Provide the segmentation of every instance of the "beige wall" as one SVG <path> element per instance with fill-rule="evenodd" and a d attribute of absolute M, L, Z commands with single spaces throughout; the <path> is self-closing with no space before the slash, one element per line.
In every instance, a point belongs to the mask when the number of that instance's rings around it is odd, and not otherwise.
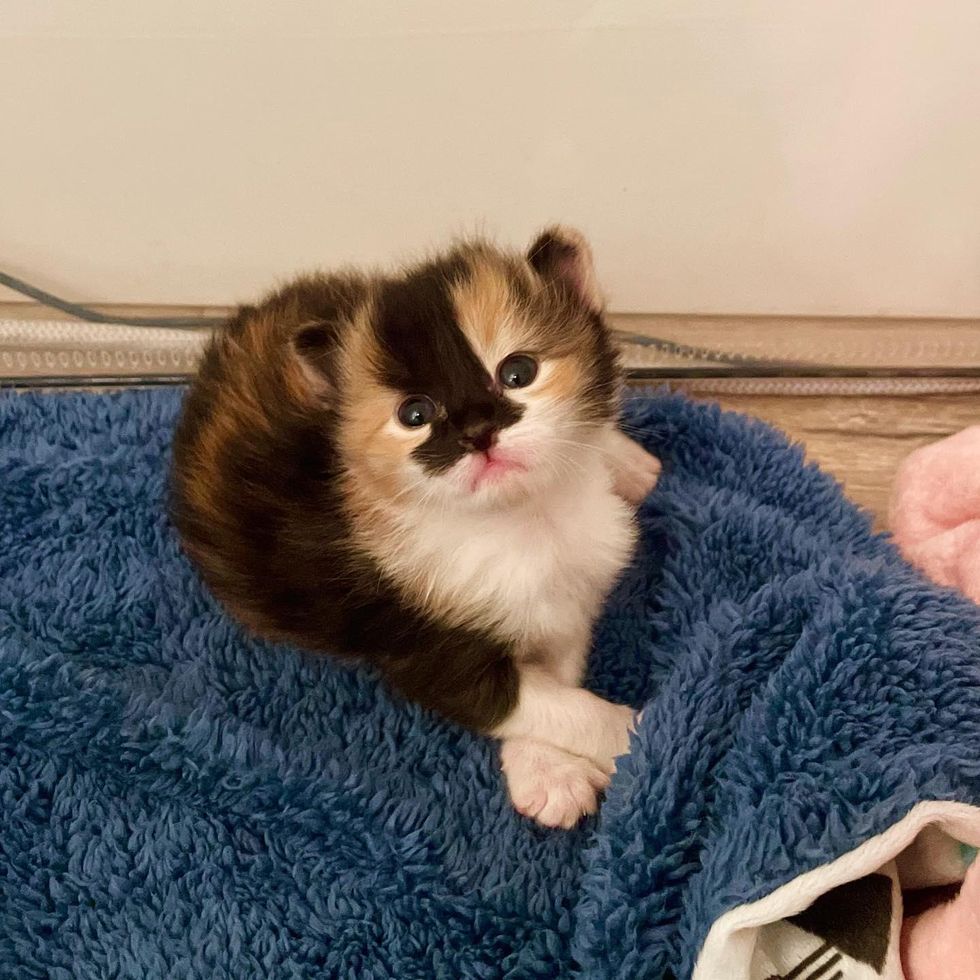
<path fill-rule="evenodd" d="M 522 242 L 538 224 L 557 218 L 581 225 L 593 238 L 613 306 L 619 310 L 980 315 L 980 5 L 974 0 L 772 0 L 582 0 L 457 2 L 205 0 L 0 0 L 0 266 L 79 298 L 119 301 L 221 303 L 249 297 L 276 277 L 309 265 L 388 260 L 474 227 Z"/>

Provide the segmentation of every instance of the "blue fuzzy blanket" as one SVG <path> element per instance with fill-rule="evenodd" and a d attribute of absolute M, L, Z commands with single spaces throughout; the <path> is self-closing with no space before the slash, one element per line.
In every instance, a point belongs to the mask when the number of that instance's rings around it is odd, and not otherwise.
<path fill-rule="evenodd" d="M 923 583 L 827 478 L 764 425 L 665 395 L 635 402 L 629 420 L 666 462 L 663 482 L 641 511 L 643 547 L 599 625 L 590 684 L 604 694 L 646 707 L 639 733 L 598 818 L 572 833 L 542 831 L 511 812 L 491 745 L 388 695 L 369 674 L 246 639 L 204 592 L 178 547 L 164 512 L 168 443 L 180 400 L 174 391 L 111 395 L 5 396 L 0 409 L 0 976 L 21 978 L 518 977 L 688 977 L 715 921 L 889 829 L 923 799 L 980 803 L 980 615 L 966 600 Z"/>

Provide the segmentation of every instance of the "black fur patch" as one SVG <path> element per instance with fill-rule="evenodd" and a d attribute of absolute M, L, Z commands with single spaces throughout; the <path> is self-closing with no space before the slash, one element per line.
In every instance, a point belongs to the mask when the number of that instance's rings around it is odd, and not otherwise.
<path fill-rule="evenodd" d="M 504 396 L 473 350 L 456 321 L 450 289 L 471 274 L 463 258 L 451 256 L 445 260 L 424 265 L 405 278 L 388 281 L 380 289 L 376 304 L 375 333 L 384 357 L 380 375 L 385 384 L 404 395 L 425 394 L 434 400 L 441 410 L 426 441 L 414 451 L 414 456 L 429 474 L 447 470 L 468 451 L 464 441 L 480 431 L 505 429 L 523 416 L 524 408 Z"/>

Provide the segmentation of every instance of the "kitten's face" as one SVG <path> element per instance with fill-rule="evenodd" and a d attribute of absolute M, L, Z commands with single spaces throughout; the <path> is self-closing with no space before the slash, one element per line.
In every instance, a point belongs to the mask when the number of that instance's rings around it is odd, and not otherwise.
<path fill-rule="evenodd" d="M 526 260 L 483 246 L 464 247 L 401 278 L 382 282 L 356 320 L 344 358 L 341 442 L 353 476 L 381 496 L 470 507 L 495 506 L 522 499 L 572 475 L 595 450 L 596 437 L 614 415 L 618 380 L 615 359 L 594 292 L 587 246 L 572 233 L 554 232 L 539 239 Z"/>

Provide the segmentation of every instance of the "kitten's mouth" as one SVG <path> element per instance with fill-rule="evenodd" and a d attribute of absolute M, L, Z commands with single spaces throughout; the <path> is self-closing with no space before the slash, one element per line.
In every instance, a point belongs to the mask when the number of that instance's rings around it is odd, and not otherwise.
<path fill-rule="evenodd" d="M 514 473 L 526 472 L 527 466 L 522 462 L 496 448 L 483 452 L 475 453 L 469 456 L 467 479 L 470 492 L 475 492 L 479 489 L 489 484 L 498 483 Z"/>

